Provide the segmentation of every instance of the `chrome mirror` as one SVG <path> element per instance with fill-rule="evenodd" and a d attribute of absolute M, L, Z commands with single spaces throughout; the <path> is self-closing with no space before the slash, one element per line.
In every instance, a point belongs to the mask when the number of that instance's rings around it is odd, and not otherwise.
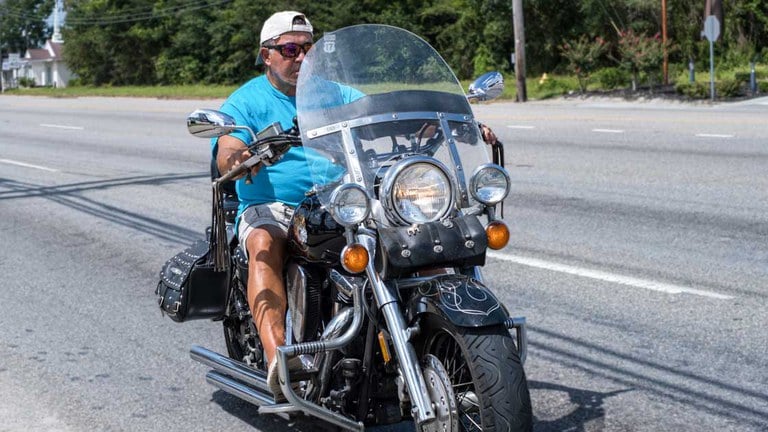
<path fill-rule="evenodd" d="M 203 138 L 213 138 L 228 134 L 239 128 L 235 123 L 234 118 L 222 112 L 209 109 L 198 109 L 187 116 L 187 128 L 190 134 Z"/>
<path fill-rule="evenodd" d="M 500 96 L 504 88 L 504 80 L 502 74 L 494 71 L 484 74 L 471 83 L 469 87 L 469 91 L 467 97 L 468 100 L 475 100 L 482 101 L 494 99 Z"/>

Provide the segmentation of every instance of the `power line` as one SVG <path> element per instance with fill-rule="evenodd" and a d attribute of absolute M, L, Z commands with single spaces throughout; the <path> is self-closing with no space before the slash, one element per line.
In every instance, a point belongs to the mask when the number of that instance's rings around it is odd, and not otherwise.
<path fill-rule="evenodd" d="M 113 14 L 103 15 L 98 18 L 79 18 L 68 16 L 66 20 L 66 25 L 107 25 L 123 23 L 143 21 L 171 16 L 220 5 L 231 2 L 233 0 L 219 0 L 211 2 L 204 0 L 195 0 L 179 5 L 155 10 L 154 8 L 130 9 Z M 10 16 L 27 21 L 40 21 L 45 19 L 50 14 L 46 12 L 29 13 L 11 9 L 0 10 L 0 15 L 4 13 Z"/>
<path fill-rule="evenodd" d="M 157 10 L 149 9 L 134 13 L 121 13 L 110 15 L 105 15 L 98 18 L 77 18 L 69 17 L 66 24 L 81 25 L 106 25 L 142 21 L 165 17 L 189 12 L 223 4 L 230 2 L 232 0 L 219 0 L 214 2 L 210 2 L 203 0 L 202 2 L 198 0 L 184 4 Z"/>

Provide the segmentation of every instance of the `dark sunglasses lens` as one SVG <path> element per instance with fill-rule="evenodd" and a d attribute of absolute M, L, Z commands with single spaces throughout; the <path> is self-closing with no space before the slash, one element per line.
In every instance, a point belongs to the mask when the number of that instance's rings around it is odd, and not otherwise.
<path fill-rule="evenodd" d="M 300 53 L 302 49 L 300 45 L 292 43 L 288 43 L 282 46 L 281 54 L 285 57 L 289 58 L 293 58 L 297 57 Z"/>
<path fill-rule="evenodd" d="M 280 46 L 280 51 L 283 56 L 287 58 L 294 58 L 299 56 L 302 51 L 306 54 L 313 45 L 311 42 L 301 45 L 293 43 L 288 43 Z"/>

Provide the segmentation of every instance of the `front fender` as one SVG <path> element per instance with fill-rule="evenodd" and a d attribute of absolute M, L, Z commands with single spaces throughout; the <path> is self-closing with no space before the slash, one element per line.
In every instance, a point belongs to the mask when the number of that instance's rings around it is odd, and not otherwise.
<path fill-rule="evenodd" d="M 505 324 L 508 318 L 508 313 L 503 305 L 490 290 L 479 281 L 463 275 L 441 275 L 423 282 L 416 287 L 407 303 L 407 314 L 409 322 L 413 322 L 419 316 L 426 313 L 439 314 L 456 326 L 465 327 L 481 327 L 499 324 Z"/>

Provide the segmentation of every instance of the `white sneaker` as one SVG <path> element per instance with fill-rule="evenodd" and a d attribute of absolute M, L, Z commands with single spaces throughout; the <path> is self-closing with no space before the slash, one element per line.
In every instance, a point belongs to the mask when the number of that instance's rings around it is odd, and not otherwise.
<path fill-rule="evenodd" d="M 285 402 L 286 399 L 280 386 L 278 373 L 277 360 L 276 357 L 269 365 L 267 377 L 267 383 L 273 394 L 276 402 Z M 289 376 L 297 372 L 303 371 L 303 365 L 300 357 L 291 357 L 288 361 Z M 292 382 L 293 391 L 297 391 L 300 384 L 300 382 Z"/>

